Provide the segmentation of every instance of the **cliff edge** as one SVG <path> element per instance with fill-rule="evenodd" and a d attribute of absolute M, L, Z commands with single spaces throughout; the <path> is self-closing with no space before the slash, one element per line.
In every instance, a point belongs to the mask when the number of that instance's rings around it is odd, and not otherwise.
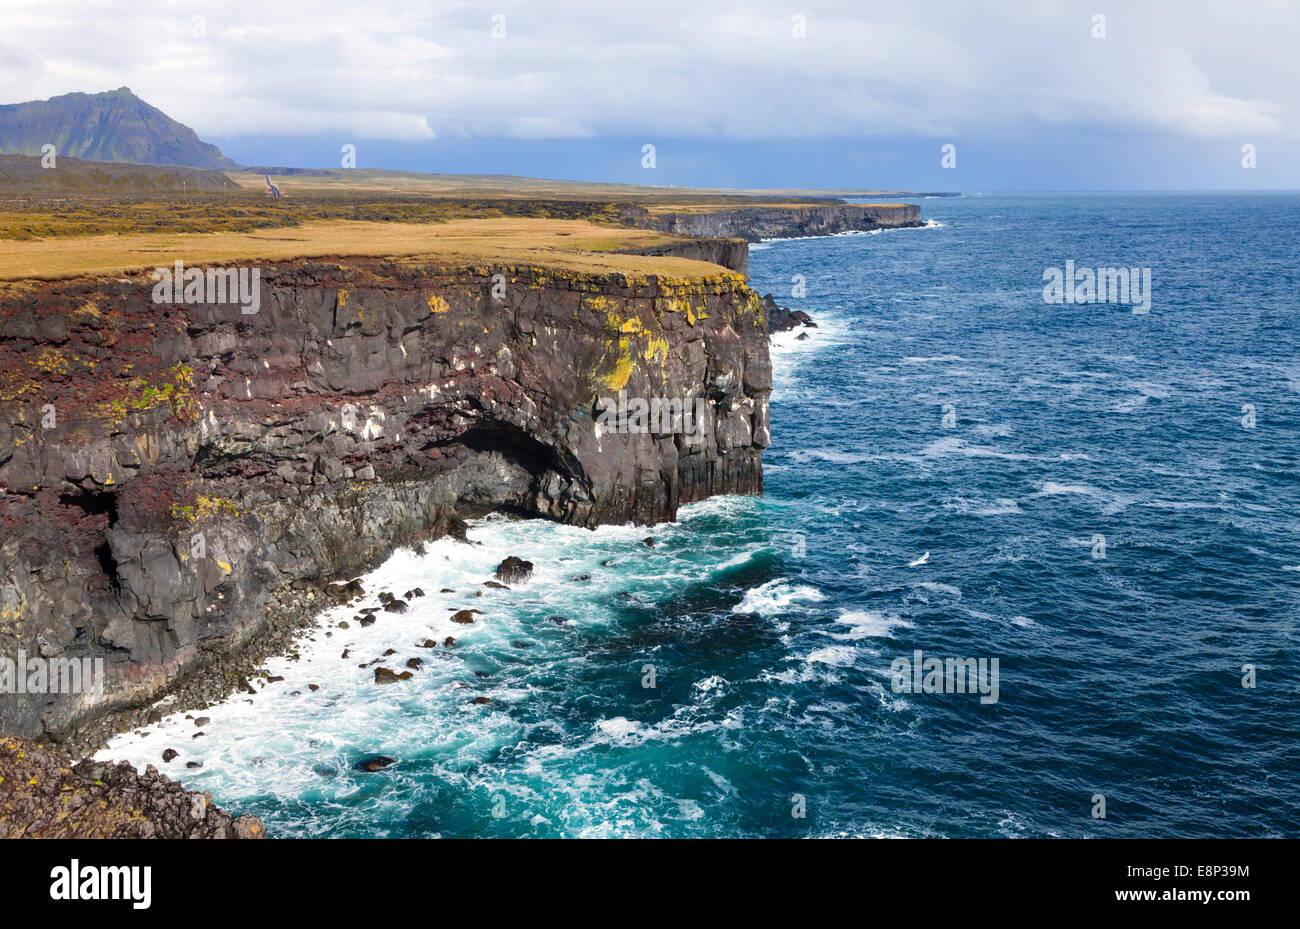
<path fill-rule="evenodd" d="M 257 308 L 169 293 L 160 301 L 148 273 L 12 285 L 0 301 L 0 659 L 103 665 L 102 685 L 70 692 L 7 694 L 0 698 L 0 731 L 81 745 L 88 723 L 110 711 L 143 706 L 259 634 L 277 592 L 355 576 L 379 564 L 395 548 L 463 530 L 462 518 L 498 510 L 581 525 L 672 520 L 681 504 L 719 493 L 760 494 L 771 378 L 763 302 L 736 273 L 697 262 L 694 277 L 572 271 L 526 266 L 444 267 L 409 260 L 282 261 L 259 269 Z M 688 432 L 667 419 L 629 428 L 621 406 L 631 398 L 658 399 L 700 413 Z"/>

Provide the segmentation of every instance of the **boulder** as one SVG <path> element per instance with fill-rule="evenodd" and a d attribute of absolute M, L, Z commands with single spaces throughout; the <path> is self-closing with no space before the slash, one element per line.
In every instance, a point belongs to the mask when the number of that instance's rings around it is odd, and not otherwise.
<path fill-rule="evenodd" d="M 391 757 L 382 755 L 373 755 L 363 759 L 357 763 L 356 767 L 361 770 L 369 772 L 373 772 L 381 770 L 395 763 L 395 759 Z"/>
<path fill-rule="evenodd" d="M 506 584 L 517 584 L 528 580 L 532 575 L 534 567 L 532 562 L 521 559 L 516 556 L 509 556 L 498 565 L 495 575 L 498 580 Z"/>

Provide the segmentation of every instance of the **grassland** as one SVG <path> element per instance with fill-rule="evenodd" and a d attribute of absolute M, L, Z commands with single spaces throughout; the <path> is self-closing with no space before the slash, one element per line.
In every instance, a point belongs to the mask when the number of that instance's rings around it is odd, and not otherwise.
<path fill-rule="evenodd" d="M 435 175 L 388 171 L 284 169 L 271 175 L 285 197 L 266 198 L 262 174 L 252 171 L 220 173 L 137 165 L 116 165 L 100 189 L 83 187 L 82 181 L 100 176 L 94 163 L 78 163 L 76 172 L 39 171 L 33 159 L 9 159 L 0 169 L 0 281 L 11 282 L 136 272 L 181 260 L 188 264 L 274 262 L 288 259 L 367 256 L 467 264 L 531 264 L 581 271 L 694 276 L 722 271 L 717 265 L 669 256 L 655 257 L 637 254 L 678 240 L 648 229 L 657 214 L 702 212 L 756 207 L 797 207 L 840 202 L 815 192 L 703 190 L 479 175 Z M 194 189 L 209 174 L 226 186 L 216 190 Z M 127 176 L 142 189 L 124 191 L 117 185 Z M 33 174 L 47 187 L 23 186 Z M 63 177 L 66 189 L 47 186 Z"/>
<path fill-rule="evenodd" d="M 753 205 L 759 200 L 768 205 L 781 205 L 831 202 L 844 196 L 883 196 L 901 193 L 897 191 L 860 190 L 831 192 L 824 191 L 694 188 L 556 180 L 504 175 L 456 175 L 356 169 L 315 170 L 287 169 L 288 173 L 279 173 L 273 168 L 227 173 L 230 179 L 248 191 L 264 191 L 263 173 L 270 173 L 275 184 L 285 195 L 338 194 L 371 195 L 375 194 L 416 195 L 425 197 L 542 198 L 633 201 L 652 209 L 681 209 L 683 205 L 707 203 L 715 207 Z"/>
<path fill-rule="evenodd" d="M 590 221 L 523 217 L 498 217 L 477 219 L 456 219 L 434 224 L 339 220 L 302 223 L 296 227 L 202 233 L 150 233 L 52 237 L 36 241 L 0 240 L 0 281 L 19 281 L 134 273 L 181 261 L 191 265 L 274 262 L 300 258 L 373 257 L 424 261 L 448 265 L 531 265 L 594 273 L 654 274 L 676 278 L 725 273 L 725 269 L 709 263 L 674 257 L 653 257 L 623 253 L 671 243 L 674 237 L 648 230 L 596 224 Z"/>

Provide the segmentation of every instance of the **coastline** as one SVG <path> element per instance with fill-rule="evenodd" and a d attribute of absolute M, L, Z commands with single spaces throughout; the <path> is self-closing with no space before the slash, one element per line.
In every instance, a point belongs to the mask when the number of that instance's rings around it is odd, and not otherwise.
<path fill-rule="evenodd" d="M 97 707 L 84 698 L 46 700 L 37 731 L 30 733 L 57 751 L 79 756 L 100 752 L 116 738 L 162 719 L 212 708 L 242 691 L 251 699 L 275 682 L 265 663 L 282 658 L 293 660 L 330 610 L 326 586 L 379 569 L 401 547 L 420 546 L 450 534 L 463 536 L 462 517 L 478 517 L 492 511 L 516 512 L 586 526 L 625 523 L 649 525 L 675 518 L 676 506 L 724 493 L 761 493 L 761 464 L 758 455 L 766 444 L 766 395 L 770 385 L 764 302 L 736 275 L 747 267 L 747 239 L 700 237 L 635 249 L 633 261 L 664 262 L 686 259 L 704 272 L 697 280 L 647 278 L 543 268 L 515 269 L 513 279 L 529 281 L 523 293 L 541 293 L 541 304 L 520 304 L 503 330 L 501 349 L 484 351 L 480 344 L 444 353 L 454 379 L 463 383 L 448 397 L 449 380 L 413 405 L 394 407 L 391 388 L 373 396 L 386 396 L 379 433 L 399 443 L 358 449 L 364 456 L 340 454 L 338 423 L 304 420 L 307 429 L 266 433 L 256 422 L 277 405 L 261 399 L 267 390 L 282 391 L 289 383 L 279 374 L 246 397 L 220 386 L 241 370 L 238 364 L 214 367 L 206 382 L 189 373 L 201 356 L 204 328 L 212 327 L 212 348 L 229 349 L 229 336 L 219 336 L 222 314 L 200 306 L 200 312 L 175 313 L 178 325 L 189 328 L 190 338 L 181 342 L 156 342 L 149 350 L 153 368 L 168 361 L 168 354 L 184 364 L 185 375 L 160 394 L 162 405 L 131 412 L 115 428 L 138 436 L 133 465 L 119 437 L 87 468 L 83 459 L 11 456 L 0 459 L 0 483 L 10 490 L 34 481 L 39 487 L 51 465 L 78 474 L 82 497 L 63 495 L 85 511 L 78 521 L 36 513 L 49 505 L 40 494 L 6 492 L 0 497 L 9 525 L 48 525 L 45 546 L 53 553 L 63 546 L 52 539 L 64 524 L 87 540 L 75 549 L 88 565 L 77 573 L 94 583 L 96 569 L 90 566 L 95 558 L 111 573 L 91 593 L 50 590 L 46 585 L 25 590 L 11 579 L 5 593 L 0 635 L 43 623 L 40 614 L 57 603 L 78 603 L 66 616 L 71 654 L 87 654 L 85 645 L 73 645 L 71 629 L 87 621 L 102 629 L 104 621 L 92 618 L 127 591 L 134 591 L 138 609 L 165 615 L 198 614 L 180 627 L 182 652 L 150 645 L 143 659 L 130 658 L 122 678 L 121 652 L 116 653 L 117 685 Z M 717 458 L 702 469 L 679 447 L 668 460 L 679 478 L 640 502 L 618 486 L 638 486 L 637 472 L 604 471 L 597 465 L 609 459 L 598 444 L 584 452 L 580 434 L 553 433 L 548 445 L 567 445 L 588 473 L 568 503 L 552 489 L 521 498 L 519 490 L 528 483 L 539 488 L 535 465 L 517 457 L 525 484 L 503 487 L 495 500 L 466 498 L 451 470 L 451 481 L 413 474 L 404 435 L 421 430 L 402 423 L 432 401 L 446 403 L 473 386 L 454 376 L 454 369 L 462 351 L 469 359 L 485 358 L 489 385 L 499 385 L 504 377 L 515 377 L 529 352 L 520 350 L 520 316 L 523 309 L 551 328 L 558 306 L 576 306 L 579 326 L 609 326 L 608 320 L 617 320 L 619 353 L 611 360 L 607 334 L 597 337 L 592 376 L 607 391 L 640 380 L 640 392 L 662 391 L 675 377 L 689 394 L 702 369 L 680 368 L 668 381 L 652 387 L 656 366 L 672 360 L 654 347 L 659 339 L 670 352 L 677 340 L 703 338 L 720 353 L 712 368 L 726 394 L 742 398 L 740 430 L 724 425 L 721 416 L 706 431 Z M 361 258 L 338 264 L 306 261 L 273 270 L 262 314 L 242 321 L 243 339 L 273 325 L 281 342 L 303 322 L 294 318 L 312 285 L 327 290 L 325 326 L 336 338 L 367 334 L 382 339 L 405 313 L 406 331 L 444 324 L 437 301 L 460 326 L 482 293 L 471 283 L 467 295 L 455 290 L 465 271 L 399 267 Z M 49 333 L 91 346 L 104 332 L 134 332 L 133 286 L 110 286 L 101 280 L 73 280 L 18 288 L 6 319 L 10 329 L 32 305 L 60 307 L 36 333 L 36 352 Z M 97 389 L 74 386 L 72 372 L 60 371 L 55 382 L 65 384 L 56 400 L 64 423 L 88 426 L 93 447 L 108 436 L 96 440 L 93 407 L 105 403 Z M 293 451 L 293 458 L 275 457 L 251 470 L 230 465 L 270 450 L 267 439 L 298 434 L 297 442 L 318 443 L 328 437 L 327 457 Z M 285 561 L 284 554 L 269 555 L 287 539 L 284 528 L 301 524 L 292 537 L 302 540 L 308 524 L 326 518 L 339 524 L 312 544 L 317 555 Z M 220 467 L 200 480 L 160 481 L 170 461 L 183 462 L 194 453 L 196 429 L 201 455 Z M 208 563 L 196 564 L 197 576 L 186 571 L 182 541 L 195 528 L 205 535 Z M 171 591 L 157 586 L 168 574 L 157 566 L 132 569 L 131 559 L 156 559 L 158 542 L 173 560 Z M 389 514 L 397 520 L 383 529 L 350 528 L 345 512 Z M 269 494 L 237 475 L 274 474 L 288 486 Z M 393 303 L 392 293 L 418 292 L 422 313 L 411 314 Z M 572 365 L 584 349 L 552 347 L 550 366 Z M 112 619 L 107 630 L 121 648 L 131 627 Z M 296 482 L 318 500 L 309 508 L 294 503 Z M 386 365 L 401 371 L 401 358 L 414 354 L 402 343 L 396 356 L 388 351 Z M 277 281 L 292 282 L 294 298 L 288 303 L 276 296 Z M 139 487 L 159 499 L 142 510 L 132 493 Z M 11 423 L 31 422 L 26 402 L 13 408 Z M 360 369 L 320 370 L 332 382 L 340 376 L 354 379 Z M 491 455 L 519 455 L 497 441 L 483 448 Z M 726 463 L 727 448 L 742 448 L 739 469 Z M 569 400 L 572 388 L 550 399 L 572 406 L 583 387 Z M 518 425 L 536 438 L 536 414 Z M 284 463 L 305 462 L 309 470 L 300 477 Z M 597 312 L 591 322 L 580 321 L 588 302 Z M 708 260 L 725 264 L 729 276 L 716 274 Z M 487 281 L 487 272 L 470 271 L 472 281 Z M 427 283 L 411 289 L 412 270 Z M 279 526 L 277 537 L 265 538 L 265 526 Z M 85 308 L 112 305 L 112 316 Z M 330 488 L 346 484 L 350 488 L 342 498 Z M 739 333 L 744 354 L 729 346 Z M 90 546 L 97 535 L 108 539 L 95 551 Z M 522 325 L 522 334 L 551 330 Z M 610 493 L 600 512 L 591 504 Z M 475 377 L 484 361 L 470 360 Z M 554 386 L 544 382 L 533 385 L 549 392 Z M 603 493 L 592 480 L 609 482 Z M 381 387 L 372 373 L 362 378 Z M 62 427 L 65 442 L 75 434 Z M 655 315 L 644 314 L 647 299 Z M 577 291 L 574 297 L 562 296 L 566 290 Z M 427 295 L 428 281 L 437 297 Z"/>

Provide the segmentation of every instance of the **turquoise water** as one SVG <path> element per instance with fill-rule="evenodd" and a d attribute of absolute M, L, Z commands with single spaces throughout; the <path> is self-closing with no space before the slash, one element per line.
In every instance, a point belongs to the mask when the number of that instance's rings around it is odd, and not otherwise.
<path fill-rule="evenodd" d="M 365 582 L 368 591 L 426 589 L 409 613 L 342 630 L 353 609 L 328 613 L 298 662 L 272 662 L 283 681 L 210 710 L 204 739 L 180 716 L 118 740 L 101 755 L 155 765 L 234 810 L 261 815 L 274 836 L 1244 836 L 1300 834 L 1300 683 L 1296 630 L 1300 576 L 1300 363 L 1294 230 L 1300 222 L 1300 197 L 1286 195 L 1094 195 L 923 200 L 932 228 L 760 244 L 750 253 L 754 287 L 818 319 L 808 341 L 779 338 L 764 498 L 719 498 L 685 508 L 677 525 L 586 530 L 495 517 L 472 525 L 473 547 L 444 540 L 421 556 L 401 552 Z M 1148 314 L 1120 305 L 1045 305 L 1042 273 L 1069 260 L 1081 267 L 1151 267 L 1154 297 Z M 998 695 L 897 692 L 890 664 L 917 651 L 942 658 L 999 659 Z M 510 553 L 536 562 L 536 577 L 516 591 L 480 587 Z M 394 648 L 388 668 L 420 656 L 426 664 L 405 684 L 377 688 L 365 663 Z M 381 773 L 359 772 L 355 762 L 376 752 L 398 759 Z M 473 627 L 449 623 L 451 609 L 482 609 Z M 456 648 L 419 649 L 417 641 L 457 636 Z M 796 274 L 805 280 L 806 297 L 789 296 Z"/>

